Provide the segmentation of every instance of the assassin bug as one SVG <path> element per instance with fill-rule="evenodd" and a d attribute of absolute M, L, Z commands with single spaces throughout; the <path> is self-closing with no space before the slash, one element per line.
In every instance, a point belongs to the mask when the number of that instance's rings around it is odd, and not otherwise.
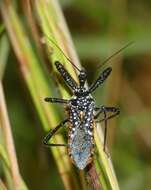
<path fill-rule="evenodd" d="M 105 114 L 104 115 L 104 119 L 99 120 L 99 122 L 104 121 L 105 125 L 104 136 L 104 151 L 106 151 L 107 124 L 107 121 L 112 118 L 119 114 L 120 112 L 119 108 L 113 107 L 100 106 L 96 106 L 95 101 L 91 94 L 100 86 L 101 86 L 110 74 L 112 70 L 112 67 L 107 67 L 99 76 L 94 83 L 91 84 L 89 88 L 85 88 L 85 84 L 87 77 L 86 71 L 83 69 L 80 70 L 76 65 L 65 56 L 70 62 L 79 72 L 78 76 L 79 82 L 79 86 L 77 83 L 59 61 L 56 61 L 55 64 L 56 68 L 66 83 L 71 89 L 73 91 L 73 95 L 70 100 L 57 98 L 48 98 L 50 97 L 45 98 L 46 103 L 47 102 L 63 104 L 67 105 L 68 114 L 68 118 L 65 119 L 58 125 L 53 129 L 44 137 L 43 142 L 45 145 L 52 146 L 66 146 L 68 149 L 68 153 L 71 159 L 78 169 L 82 170 L 93 160 L 94 142 L 94 135 L 93 133 L 97 120 L 101 113 Z M 54 134 L 62 127 L 67 123 L 69 123 L 68 140 L 68 144 L 54 144 L 48 142 Z M 103 65 L 112 57 L 130 45 L 129 44 L 122 48 L 103 62 Z M 112 113 L 108 117 L 107 113 Z M 62 51 L 56 44 L 55 45 Z"/>

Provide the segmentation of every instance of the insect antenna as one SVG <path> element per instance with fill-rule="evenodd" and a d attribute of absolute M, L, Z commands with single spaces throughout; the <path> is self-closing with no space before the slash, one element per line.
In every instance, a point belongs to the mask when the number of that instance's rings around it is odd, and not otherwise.
<path fill-rule="evenodd" d="M 58 45 L 49 37 L 45 34 L 45 35 L 49 41 L 53 43 L 65 57 L 71 64 L 74 68 L 76 68 L 80 73 L 81 70 L 69 59 Z"/>
<path fill-rule="evenodd" d="M 101 63 L 102 64 L 97 67 L 98 68 L 99 68 L 103 66 L 104 64 L 105 66 L 105 62 L 106 64 L 110 59 L 111 61 L 111 57 L 112 58 L 116 55 L 118 54 L 125 49 L 134 43 L 133 41 L 131 42 L 128 43 L 128 44 L 121 48 L 110 56 Z"/>

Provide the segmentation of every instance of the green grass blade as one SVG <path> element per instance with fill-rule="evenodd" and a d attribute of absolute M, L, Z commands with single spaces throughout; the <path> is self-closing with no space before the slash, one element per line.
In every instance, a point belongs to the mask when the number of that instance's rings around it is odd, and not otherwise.
<path fill-rule="evenodd" d="M 12 136 L 10 123 L 9 120 L 6 105 L 5 101 L 4 94 L 1 82 L 0 83 L 0 128 L 1 126 L 0 130 L 2 134 L 5 137 L 3 137 L 5 145 L 4 148 L 1 144 L 0 149 L 0 154 L 2 158 L 4 167 L 4 171 L 8 182 L 8 186 L 12 188 L 10 189 L 21 190 L 25 190 L 27 189 L 23 181 L 22 180 L 19 170 L 15 149 Z"/>
<path fill-rule="evenodd" d="M 4 35 L 2 35 L 0 39 L 0 79 L 4 78 L 3 77 L 6 65 L 9 52 L 9 43 L 7 37 Z"/>

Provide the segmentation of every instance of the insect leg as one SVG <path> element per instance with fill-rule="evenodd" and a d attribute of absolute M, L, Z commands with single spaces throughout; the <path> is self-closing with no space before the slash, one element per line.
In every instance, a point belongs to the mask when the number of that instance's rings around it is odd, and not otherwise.
<path fill-rule="evenodd" d="M 104 115 L 104 123 L 105 127 L 104 132 L 104 144 L 103 149 L 105 153 L 107 153 L 106 150 L 107 134 L 107 116 L 105 107 L 102 107 Z"/>
<path fill-rule="evenodd" d="M 98 86 L 102 84 L 106 79 L 109 75 L 111 73 L 112 69 L 113 68 L 109 67 L 105 69 L 100 75 L 95 82 L 91 84 L 91 86 L 89 88 L 88 92 L 91 93 L 97 88 L 98 88 Z"/>
<path fill-rule="evenodd" d="M 105 125 L 104 136 L 104 144 L 103 148 L 104 152 L 108 155 L 106 151 L 107 134 L 107 120 L 108 120 L 114 117 L 120 113 L 120 112 L 119 108 L 111 107 L 106 107 L 102 106 L 102 108 L 101 106 L 99 110 L 99 108 L 95 108 L 96 112 L 97 110 L 98 112 L 95 116 L 94 118 L 97 119 L 101 113 L 104 113 L 104 118 L 96 122 L 100 122 L 104 121 Z M 109 116 L 107 116 L 107 112 L 112 112 L 113 114 Z"/>
<path fill-rule="evenodd" d="M 109 113 L 110 112 L 114 113 L 109 116 L 107 116 L 107 120 L 108 120 L 116 116 L 117 114 L 118 116 L 120 112 L 119 108 L 113 107 L 106 107 L 102 106 L 102 107 L 98 108 L 100 107 L 96 107 L 96 111 L 98 111 L 98 112 L 95 116 L 94 118 L 97 119 L 102 112 L 103 114 L 103 109 L 101 108 L 104 107 L 106 111 L 107 112 Z M 104 121 L 104 117 L 103 119 L 98 120 L 95 122 L 100 122 Z"/>
<path fill-rule="evenodd" d="M 64 99 L 56 98 L 52 98 L 46 97 L 44 100 L 47 102 L 55 103 L 59 103 L 68 104 L 69 101 Z"/>
<path fill-rule="evenodd" d="M 101 105 L 100 111 L 99 109 L 100 108 L 94 108 L 96 109 L 94 110 L 99 110 L 99 112 L 98 112 L 94 118 L 96 118 L 102 113 L 104 113 L 104 118 L 103 119 L 105 127 L 104 132 L 104 143 L 103 148 L 104 152 L 108 155 L 106 151 L 106 147 L 107 133 L 107 120 L 108 120 L 107 116 L 106 112 L 107 114 L 106 107 L 102 106 Z"/>
<path fill-rule="evenodd" d="M 43 140 L 43 144 L 47 145 L 48 146 L 69 146 L 65 144 L 58 144 L 48 143 L 48 142 L 51 138 L 54 134 L 55 136 L 55 134 L 58 130 L 59 128 L 63 127 L 65 123 L 69 121 L 70 120 L 66 119 L 64 120 L 58 125 L 53 129 L 49 131 L 49 133 L 45 136 Z"/>
<path fill-rule="evenodd" d="M 64 67 L 60 62 L 56 61 L 55 64 L 55 65 L 57 69 L 60 73 L 63 78 L 67 84 L 69 86 L 70 86 L 72 90 L 75 90 L 78 86 L 78 84 L 76 82 Z"/>

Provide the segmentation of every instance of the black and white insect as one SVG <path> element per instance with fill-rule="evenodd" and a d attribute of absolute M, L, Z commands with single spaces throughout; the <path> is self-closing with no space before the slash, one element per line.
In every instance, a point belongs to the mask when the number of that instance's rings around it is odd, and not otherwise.
<path fill-rule="evenodd" d="M 68 113 L 68 117 L 65 119 L 57 126 L 53 129 L 44 137 L 43 142 L 45 145 L 52 146 L 66 146 L 68 149 L 68 153 L 71 159 L 75 166 L 81 170 L 83 170 L 88 164 L 92 162 L 93 158 L 94 148 L 94 129 L 97 122 L 104 121 L 105 126 L 104 135 L 104 151 L 106 151 L 107 127 L 107 121 L 120 113 L 119 108 L 113 107 L 109 107 L 102 105 L 97 107 L 95 101 L 91 94 L 100 86 L 101 86 L 111 73 L 112 69 L 111 67 L 107 67 L 91 85 L 86 89 L 85 84 L 87 77 L 86 71 L 82 68 L 81 70 L 70 61 L 71 64 L 77 69 L 79 73 L 78 77 L 79 81 L 79 84 L 77 83 L 60 62 L 56 60 L 55 64 L 56 68 L 57 69 L 67 85 L 72 89 L 73 95 L 69 100 L 65 99 L 55 98 L 48 98 L 50 97 L 45 98 L 45 101 L 53 103 L 57 103 L 66 105 Z M 49 141 L 53 135 L 57 132 L 59 128 L 63 127 L 67 122 L 69 127 L 68 134 L 68 144 L 55 144 L 49 143 Z M 98 120 L 100 114 L 103 114 L 103 119 Z M 126 47 L 119 50 L 116 54 Z M 109 59 L 108 58 L 104 63 Z M 112 55 L 110 58 L 114 56 Z M 110 113 L 110 115 L 107 114 Z"/>

